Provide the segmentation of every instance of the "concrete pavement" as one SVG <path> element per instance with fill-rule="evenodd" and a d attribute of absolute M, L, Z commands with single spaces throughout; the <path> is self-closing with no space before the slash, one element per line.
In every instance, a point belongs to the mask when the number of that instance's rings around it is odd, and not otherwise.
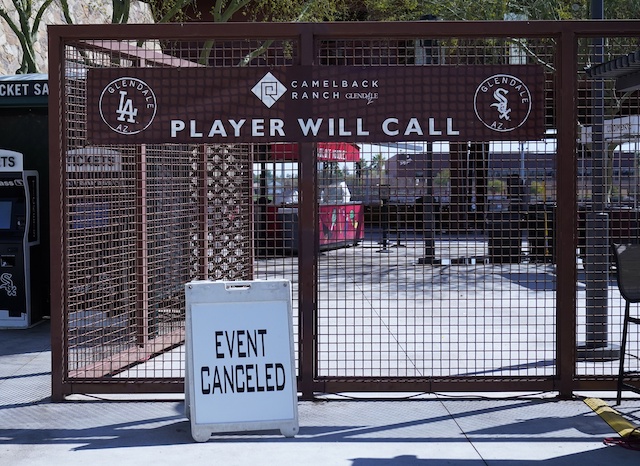
<path fill-rule="evenodd" d="M 640 461 L 640 451 L 604 445 L 603 440 L 618 434 L 580 399 L 558 400 L 554 393 L 477 395 L 460 393 L 416 396 L 409 394 L 381 394 L 367 398 L 362 394 L 341 394 L 311 402 L 303 401 L 298 403 L 300 431 L 296 438 L 285 438 L 275 431 L 217 434 L 204 444 L 193 441 L 181 397 L 177 395 L 157 396 L 147 399 L 128 397 L 75 396 L 65 403 L 52 403 L 50 399 L 51 375 L 49 323 L 45 322 L 27 330 L 0 330 L 0 465 L 23 466 L 156 464 L 161 465 L 204 464 L 227 465 L 385 466 L 486 465 L 637 465 Z M 626 399 L 617 410 L 636 425 L 640 425 L 640 399 Z M 595 394 L 612 404 L 613 393 Z"/>

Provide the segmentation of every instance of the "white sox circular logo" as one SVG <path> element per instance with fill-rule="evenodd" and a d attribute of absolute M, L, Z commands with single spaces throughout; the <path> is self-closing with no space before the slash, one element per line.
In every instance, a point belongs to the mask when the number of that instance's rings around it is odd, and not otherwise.
<path fill-rule="evenodd" d="M 131 77 L 121 77 L 109 83 L 102 91 L 99 101 L 99 111 L 102 119 L 113 131 L 125 135 L 133 135 L 139 133 L 149 127 L 155 118 L 157 107 L 156 97 L 150 86 L 140 79 Z"/>
<path fill-rule="evenodd" d="M 474 98 L 474 109 L 477 117 L 487 128 L 499 132 L 510 132 L 523 125 L 529 117 L 532 107 L 532 97 L 530 91 L 523 81 L 513 75 L 503 74 L 496 74 L 484 80 L 476 90 Z"/>

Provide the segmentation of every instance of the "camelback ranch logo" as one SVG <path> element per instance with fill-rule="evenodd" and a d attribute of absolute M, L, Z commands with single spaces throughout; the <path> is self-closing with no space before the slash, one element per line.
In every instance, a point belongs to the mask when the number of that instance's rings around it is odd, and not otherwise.
<path fill-rule="evenodd" d="M 272 73 L 268 72 L 251 90 L 260 100 L 266 107 L 271 108 L 285 93 L 287 89 L 278 79 L 274 77 Z"/>
<path fill-rule="evenodd" d="M 91 144 L 152 143 L 211 143 L 346 142 L 449 141 L 533 140 L 544 136 L 544 69 L 537 65 L 475 65 L 463 66 L 444 65 L 424 67 L 323 67 L 301 66 L 262 68 L 241 67 L 225 68 L 113 68 L 88 70 L 88 107 L 98 110 L 87 114 L 88 139 Z"/>

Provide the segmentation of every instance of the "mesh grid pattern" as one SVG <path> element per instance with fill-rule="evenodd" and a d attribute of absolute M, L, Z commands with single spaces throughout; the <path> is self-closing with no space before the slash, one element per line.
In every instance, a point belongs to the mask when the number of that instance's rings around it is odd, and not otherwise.
<path fill-rule="evenodd" d="M 67 376 L 71 379 L 111 379 L 173 380 L 180 383 L 184 376 L 184 284 L 193 279 L 250 279 L 251 236 L 250 215 L 250 146 L 193 146 L 176 144 L 96 147 L 86 144 L 86 91 L 83 76 L 90 67 L 138 66 L 141 59 L 148 66 L 180 66 L 186 63 L 178 57 L 159 60 L 155 50 L 135 49 L 124 43 L 92 41 L 67 48 L 69 77 L 66 81 L 66 141 L 68 146 L 65 184 L 67 248 L 66 325 L 68 331 Z M 237 48 L 235 55 L 242 56 L 246 51 Z"/>
<path fill-rule="evenodd" d="M 577 375 L 588 377 L 595 373 L 618 374 L 618 350 L 621 339 L 624 304 L 617 289 L 611 243 L 638 243 L 640 239 L 638 208 L 640 175 L 638 171 L 638 139 L 637 124 L 625 130 L 615 129 L 617 123 L 640 113 L 640 102 L 636 92 L 626 93 L 616 89 L 616 80 L 610 79 L 595 82 L 581 73 L 578 78 L 578 113 L 580 120 L 577 168 L 578 249 L 577 324 L 578 349 L 586 355 L 578 360 Z M 609 37 L 603 42 L 593 39 L 579 41 L 578 69 L 626 55 L 637 50 L 637 38 L 621 37 Z M 638 371 L 638 337 L 633 335 L 628 342 L 625 368 Z M 593 346 L 596 353 L 614 351 L 609 362 L 592 362 Z"/>
<path fill-rule="evenodd" d="M 576 294 L 575 338 L 579 346 L 575 366 L 576 378 L 611 380 L 617 369 L 616 358 L 592 358 L 589 351 L 619 343 L 623 305 L 610 270 L 609 240 L 639 241 L 637 141 L 609 145 L 610 156 L 599 160 L 590 142 L 581 141 L 583 127 L 594 126 L 594 83 L 581 70 L 576 79 L 578 130 L 575 195 L 564 190 L 558 176 L 558 96 L 557 43 L 555 39 L 502 37 L 415 39 L 399 38 L 354 39 L 324 35 L 314 42 L 313 64 L 319 66 L 458 67 L 476 65 L 539 65 L 544 68 L 544 138 L 524 141 L 445 142 L 435 141 L 357 143 L 358 158 L 348 161 L 326 160 L 316 145 L 316 200 L 302 199 L 301 152 L 291 143 L 275 158 L 275 144 L 229 144 L 109 146 L 87 154 L 85 70 L 92 67 L 179 67 L 196 65 L 205 52 L 209 58 L 202 67 L 295 66 L 302 60 L 296 40 L 273 40 L 269 38 L 149 41 L 144 49 L 110 41 L 70 42 L 65 49 L 66 72 L 63 147 L 76 158 L 61 175 L 64 187 L 65 327 L 69 337 L 65 364 L 68 378 L 119 383 L 124 380 L 181 382 L 184 372 L 184 283 L 193 279 L 255 279 L 286 278 L 293 281 L 295 346 L 302 345 L 299 301 L 312 277 L 301 274 L 301 234 L 312 228 L 317 235 L 317 296 L 314 300 L 314 379 L 342 382 L 362 381 L 392 379 L 406 382 L 406 390 L 418 387 L 425 379 L 473 382 L 554 380 L 558 373 L 557 255 L 561 248 L 575 248 Z M 592 39 L 579 40 L 578 69 L 637 49 L 630 38 L 608 38 L 606 55 L 595 59 Z M 604 118 L 640 113 L 636 94 L 621 99 L 611 79 L 603 84 Z M 558 244 L 558 204 L 564 199 L 575 200 L 578 221 L 575 244 Z M 441 107 L 461 105 L 443 81 L 427 95 L 414 95 Z M 98 155 L 110 168 L 78 168 L 81 159 Z M 301 224 L 302 208 L 316 207 L 315 225 Z M 639 353 L 638 338 L 630 338 L 629 353 Z M 410 97 L 413 83 L 397 83 Z"/>
<path fill-rule="evenodd" d="M 343 167 L 354 199 L 366 205 L 364 237 L 357 249 L 334 249 L 319 258 L 320 299 L 318 314 L 318 376 L 323 377 L 403 377 L 430 378 L 470 376 L 552 376 L 555 370 L 555 277 L 553 273 L 552 208 L 556 198 L 555 173 L 555 141 L 552 135 L 548 140 L 525 142 L 393 144 L 364 144 L 361 149 L 362 165 Z M 370 65 L 379 64 L 413 66 L 526 63 L 525 57 L 513 56 L 513 39 L 466 40 L 424 40 L 415 47 L 408 47 L 406 41 L 324 41 L 319 49 L 323 65 Z M 427 97 L 435 105 L 443 101 L 454 107 L 457 102 L 444 82 Z M 535 48 L 539 62 L 552 62 L 555 51 L 551 41 L 539 41 L 528 46 Z M 554 72 L 547 73 L 547 89 L 553 88 Z"/>

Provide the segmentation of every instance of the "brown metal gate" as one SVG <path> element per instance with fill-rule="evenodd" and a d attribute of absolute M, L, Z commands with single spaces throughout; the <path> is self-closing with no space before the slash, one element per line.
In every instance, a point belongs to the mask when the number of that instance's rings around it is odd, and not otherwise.
<path fill-rule="evenodd" d="M 637 51 L 639 21 L 620 22 L 434 22 L 386 23 L 125 25 L 50 27 L 50 103 L 52 284 L 52 312 L 53 398 L 60 399 L 71 393 L 140 392 L 181 392 L 184 374 L 184 283 L 194 279 L 250 279 L 289 278 L 293 283 L 299 389 L 305 399 L 322 392 L 555 391 L 566 397 L 577 390 L 612 389 L 623 308 L 610 271 L 609 240 L 638 240 L 638 92 L 622 93 L 611 79 L 590 78 L 584 68 Z M 251 126 L 255 140 L 244 139 L 240 122 L 222 119 L 236 108 L 210 107 L 200 99 L 203 71 L 231 83 L 249 75 L 254 68 L 257 77 L 292 71 L 288 90 L 278 81 L 254 80 L 256 96 L 269 108 L 286 92 L 296 92 L 296 110 L 318 112 L 325 117 L 322 136 L 288 140 L 279 122 Z M 509 77 L 501 90 L 488 93 L 487 107 L 499 107 L 501 91 L 524 92 L 522 83 L 509 83 L 516 69 L 540 72 L 534 112 L 541 128 L 509 138 L 511 107 L 503 107 L 492 138 L 476 133 L 467 141 L 464 136 L 484 115 L 481 107 L 459 119 L 469 104 L 462 89 L 479 74 Z M 419 107 L 438 116 L 450 111 L 457 118 L 427 119 L 423 125 L 391 114 L 383 123 L 388 138 L 371 135 L 362 121 L 348 121 L 332 113 L 332 100 L 342 96 L 373 109 L 382 92 L 369 82 L 372 69 L 394 82 L 393 106 Z M 176 112 L 158 135 L 148 128 L 156 113 L 179 107 L 189 101 L 188 116 Z M 139 76 L 164 78 L 156 96 Z M 119 119 L 97 114 L 103 100 L 116 109 Z M 137 93 L 148 105 L 134 109 L 127 93 Z M 295 77 L 302 70 L 323 77 L 309 83 Z M 116 139 L 102 138 L 95 129 L 107 125 Z M 94 89 L 97 75 L 110 85 Z"/>

